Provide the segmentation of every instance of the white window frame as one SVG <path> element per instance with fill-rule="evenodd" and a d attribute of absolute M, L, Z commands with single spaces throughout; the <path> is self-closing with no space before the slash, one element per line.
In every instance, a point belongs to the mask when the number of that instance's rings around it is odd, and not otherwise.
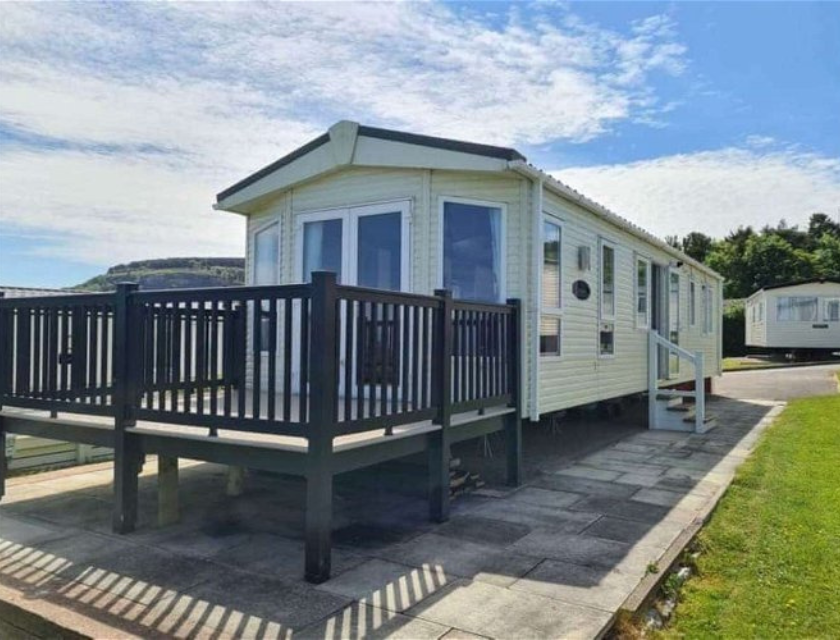
<path fill-rule="evenodd" d="M 823 298 L 823 312 L 822 314 L 823 322 L 840 322 L 840 318 L 836 319 L 829 318 L 828 312 L 828 308 L 830 303 L 838 303 L 840 306 L 840 297 L 827 297 Z"/>
<path fill-rule="evenodd" d="M 548 223 L 558 227 L 560 232 L 559 271 L 559 307 L 547 307 L 542 304 L 542 270 L 544 266 L 544 242 L 540 241 L 540 287 L 538 293 L 540 304 L 540 311 L 538 323 L 537 342 L 537 355 L 543 361 L 559 361 L 564 357 L 565 353 L 564 335 L 565 329 L 564 313 L 566 297 L 564 287 L 564 279 L 565 271 L 563 263 L 565 255 L 564 247 L 565 243 L 565 226 L 562 220 L 544 211 L 541 220 L 542 224 Z M 543 353 L 540 346 L 542 321 L 544 316 L 559 322 L 559 331 L 558 335 L 559 347 L 559 353 Z M 541 226 L 540 238 L 543 238 Z"/>
<path fill-rule="evenodd" d="M 618 286 L 617 280 L 618 266 L 618 257 L 617 244 L 603 237 L 599 237 L 598 246 L 598 281 L 599 297 L 598 322 L 596 328 L 596 346 L 599 359 L 611 359 L 616 357 L 616 317 L 618 298 L 617 294 Z M 604 313 L 604 290 L 603 283 L 605 246 L 613 251 L 613 272 L 612 276 L 613 286 L 613 312 L 610 316 Z M 602 324 L 612 324 L 613 348 L 612 353 L 602 353 L 600 337 Z"/>
<path fill-rule="evenodd" d="M 714 299 L 713 292 L 711 284 L 705 282 L 702 286 L 703 308 L 703 335 L 712 335 L 714 332 L 714 307 L 713 309 Z"/>
<path fill-rule="evenodd" d="M 818 322 L 820 317 L 820 297 L 816 295 L 787 295 L 776 297 L 776 316 L 775 318 L 777 323 L 809 323 Z M 798 299 L 812 299 L 816 301 L 816 305 L 814 317 L 810 319 L 784 319 L 780 318 L 780 302 L 784 299 Z"/>
<path fill-rule="evenodd" d="M 649 258 L 636 254 L 634 257 L 634 269 L 633 273 L 634 281 L 634 303 L 633 308 L 635 325 L 637 329 L 646 330 L 650 328 L 651 324 L 652 301 L 651 296 L 652 272 L 652 262 Z M 638 268 L 640 263 L 645 264 L 646 268 L 646 280 L 645 284 L 646 290 L 646 297 L 645 320 L 643 324 L 639 322 L 638 302 L 640 290 L 639 291 Z"/>
<path fill-rule="evenodd" d="M 438 245 L 439 249 L 437 278 L 438 288 L 444 288 L 444 236 L 445 206 L 446 202 L 500 209 L 500 226 L 501 244 L 500 251 L 499 298 L 496 302 L 502 304 L 507 300 L 507 204 L 503 202 L 491 201 L 454 196 L 443 195 L 438 197 Z"/>
<path fill-rule="evenodd" d="M 343 284 L 356 285 L 358 276 L 358 262 L 355 258 L 358 250 L 358 219 L 367 216 L 399 212 L 401 216 L 401 277 L 400 290 L 406 292 L 411 291 L 411 248 L 410 239 L 411 205 L 410 200 L 397 200 L 395 201 L 356 205 L 345 207 L 303 212 L 295 215 L 295 254 L 296 276 L 300 282 L 304 282 L 304 239 L 303 228 L 306 223 L 338 219 L 342 219 L 342 264 Z"/>

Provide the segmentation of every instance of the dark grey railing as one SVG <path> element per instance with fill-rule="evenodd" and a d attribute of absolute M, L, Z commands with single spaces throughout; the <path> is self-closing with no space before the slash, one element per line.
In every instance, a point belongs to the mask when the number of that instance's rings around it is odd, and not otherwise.
<path fill-rule="evenodd" d="M 446 423 L 451 413 L 517 403 L 519 378 L 519 306 L 516 300 L 500 305 L 454 301 L 445 290 L 429 296 L 337 285 L 334 273 L 315 273 L 311 284 L 140 292 L 132 285 L 122 285 L 112 294 L 0 299 L 0 405 L 114 416 L 125 426 L 140 420 L 207 428 L 212 436 L 220 429 L 313 437 L 317 431 L 330 437 L 376 429 L 390 433 L 396 426 L 429 420 Z"/>

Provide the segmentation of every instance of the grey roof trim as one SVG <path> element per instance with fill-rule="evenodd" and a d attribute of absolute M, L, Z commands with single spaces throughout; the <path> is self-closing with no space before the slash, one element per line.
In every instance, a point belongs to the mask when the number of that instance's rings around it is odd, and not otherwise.
<path fill-rule="evenodd" d="M 502 159 L 509 161 L 526 159 L 517 149 L 469 142 L 446 138 L 423 135 L 360 125 L 358 134 L 366 137 L 418 145 Z"/>
<path fill-rule="evenodd" d="M 827 283 L 840 285 L 840 279 L 826 278 L 814 278 L 797 281 L 794 281 L 766 286 L 755 293 L 783 288 L 803 285 L 812 284 L 823 284 Z"/>
<path fill-rule="evenodd" d="M 253 173 L 231 186 L 217 194 L 216 199 L 218 203 L 236 193 L 256 182 L 280 168 L 311 152 L 330 141 L 329 133 L 325 133 L 321 135 L 272 163 Z"/>
<path fill-rule="evenodd" d="M 393 130 L 360 125 L 358 129 L 358 135 L 378 139 L 417 145 L 501 159 L 508 161 L 519 160 L 525 161 L 526 157 L 513 148 L 501 147 L 452 139 L 416 134 Z M 330 141 L 330 133 L 325 133 L 243 179 L 217 194 L 216 199 L 218 203 L 236 193 Z"/>

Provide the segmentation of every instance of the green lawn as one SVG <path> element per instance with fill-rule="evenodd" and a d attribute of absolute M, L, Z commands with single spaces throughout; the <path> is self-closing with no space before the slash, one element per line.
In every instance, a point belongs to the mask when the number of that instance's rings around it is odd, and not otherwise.
<path fill-rule="evenodd" d="M 840 635 L 840 395 L 793 401 L 765 435 L 753 456 L 746 462 L 699 539 L 703 552 L 698 561 L 699 574 L 686 583 L 672 623 L 662 636 L 697 638 L 832 638 Z"/>
<path fill-rule="evenodd" d="M 746 370 L 759 369 L 783 366 L 786 363 L 770 362 L 758 362 L 753 360 L 735 357 L 727 357 L 723 359 L 722 367 L 724 372 Z"/>

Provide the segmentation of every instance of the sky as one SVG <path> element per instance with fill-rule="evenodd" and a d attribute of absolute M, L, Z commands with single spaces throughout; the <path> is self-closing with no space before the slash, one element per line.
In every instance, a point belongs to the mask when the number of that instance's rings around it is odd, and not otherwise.
<path fill-rule="evenodd" d="M 124 261 L 175 256 L 228 256 L 244 254 L 244 223 L 240 217 L 211 210 L 217 192 L 304 143 L 340 119 L 428 134 L 516 147 L 535 165 L 659 236 L 701 231 L 718 238 L 740 225 L 803 224 L 815 210 L 840 217 L 840 3 L 556 3 L 543 0 L 536 3 L 238 3 L 0 4 L 0 285 L 69 287 Z"/>

